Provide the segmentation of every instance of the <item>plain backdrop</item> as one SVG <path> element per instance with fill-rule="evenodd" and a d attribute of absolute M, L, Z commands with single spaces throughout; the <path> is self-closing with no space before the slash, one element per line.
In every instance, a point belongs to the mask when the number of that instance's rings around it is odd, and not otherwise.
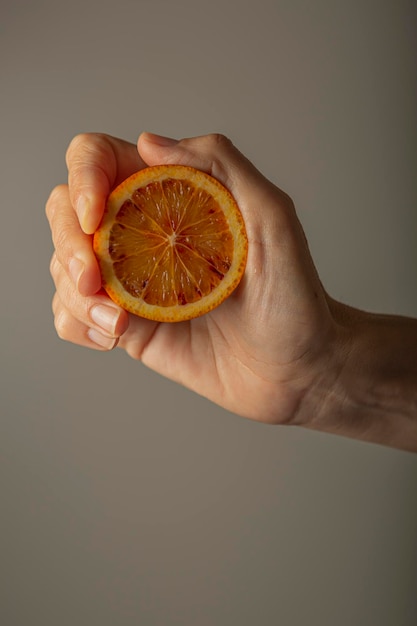
<path fill-rule="evenodd" d="M 55 334 L 51 309 L 53 286 L 48 269 L 52 246 L 43 207 L 51 188 L 66 179 L 65 150 L 74 134 L 98 130 L 134 141 L 143 129 L 177 137 L 224 132 L 267 176 L 293 196 L 323 283 L 333 297 L 368 310 L 417 316 L 417 183 L 416 3 L 404 0 L 261 0 L 253 1 L 199 0 L 40 1 L 3 0 L 0 13 L 1 177 L 0 576 L 0 621 L 4 626 L 263 625 L 414 626 L 417 622 L 417 456 L 385 447 L 284 427 L 268 427 L 241 419 L 153 373 L 118 350 L 102 354 L 62 342 Z"/>

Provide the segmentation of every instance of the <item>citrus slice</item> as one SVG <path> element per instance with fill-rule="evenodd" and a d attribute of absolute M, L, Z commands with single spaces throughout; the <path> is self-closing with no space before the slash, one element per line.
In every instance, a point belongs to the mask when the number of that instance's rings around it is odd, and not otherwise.
<path fill-rule="evenodd" d="M 102 221 L 94 236 L 94 248 L 101 270 L 103 287 L 113 301 L 132 313 L 156 321 L 173 322 L 192 319 L 208 312 L 225 300 L 239 284 L 245 268 L 248 245 L 244 222 L 237 204 L 230 192 L 214 178 L 205 173 L 190 167 L 175 165 L 160 165 L 143 169 L 122 182 L 109 196 Z"/>

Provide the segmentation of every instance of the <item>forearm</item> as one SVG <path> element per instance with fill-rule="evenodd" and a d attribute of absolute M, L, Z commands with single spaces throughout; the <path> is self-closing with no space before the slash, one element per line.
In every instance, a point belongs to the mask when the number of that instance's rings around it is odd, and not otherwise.
<path fill-rule="evenodd" d="M 311 420 L 310 427 L 412 451 L 417 451 L 417 320 L 403 317 L 368 314 L 332 301 L 330 305 L 338 330 L 338 338 L 334 353 L 336 375 L 329 381 L 319 409 Z"/>

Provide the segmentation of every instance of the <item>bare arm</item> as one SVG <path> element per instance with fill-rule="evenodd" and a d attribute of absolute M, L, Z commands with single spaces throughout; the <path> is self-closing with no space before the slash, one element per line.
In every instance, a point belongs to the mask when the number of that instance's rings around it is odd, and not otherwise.
<path fill-rule="evenodd" d="M 330 300 L 330 309 L 339 329 L 337 345 L 334 355 L 336 364 L 329 370 L 328 378 L 320 383 L 309 398 L 310 409 L 306 409 L 308 427 L 412 451 L 417 451 L 417 320 L 411 318 L 367 313 Z"/>

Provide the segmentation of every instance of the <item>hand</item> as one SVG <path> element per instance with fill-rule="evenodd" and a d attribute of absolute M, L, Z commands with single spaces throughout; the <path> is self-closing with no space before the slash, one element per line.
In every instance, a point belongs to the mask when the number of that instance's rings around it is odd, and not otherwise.
<path fill-rule="evenodd" d="M 313 389 L 315 396 L 326 391 L 337 333 L 327 298 L 312 262 L 304 235 L 290 198 L 262 176 L 248 160 L 224 136 L 212 135 L 177 141 L 148 134 L 141 134 L 137 146 L 100 133 L 76 136 L 67 150 L 68 184 L 55 188 L 48 199 L 47 208 L 55 249 L 51 264 L 51 272 L 56 288 L 53 307 L 57 332 L 61 338 L 90 348 L 111 349 L 116 345 L 158 372 L 187 386 L 229 410 L 249 418 L 272 423 L 305 423 L 305 404 Z M 131 315 L 116 306 L 101 289 L 100 273 L 92 248 L 92 234 L 99 224 L 108 194 L 119 182 L 138 169 L 161 162 L 189 165 L 210 173 L 227 187 L 234 196 L 244 217 L 249 241 L 247 269 L 240 286 L 220 307 L 202 317 L 184 323 L 160 324 Z"/>

